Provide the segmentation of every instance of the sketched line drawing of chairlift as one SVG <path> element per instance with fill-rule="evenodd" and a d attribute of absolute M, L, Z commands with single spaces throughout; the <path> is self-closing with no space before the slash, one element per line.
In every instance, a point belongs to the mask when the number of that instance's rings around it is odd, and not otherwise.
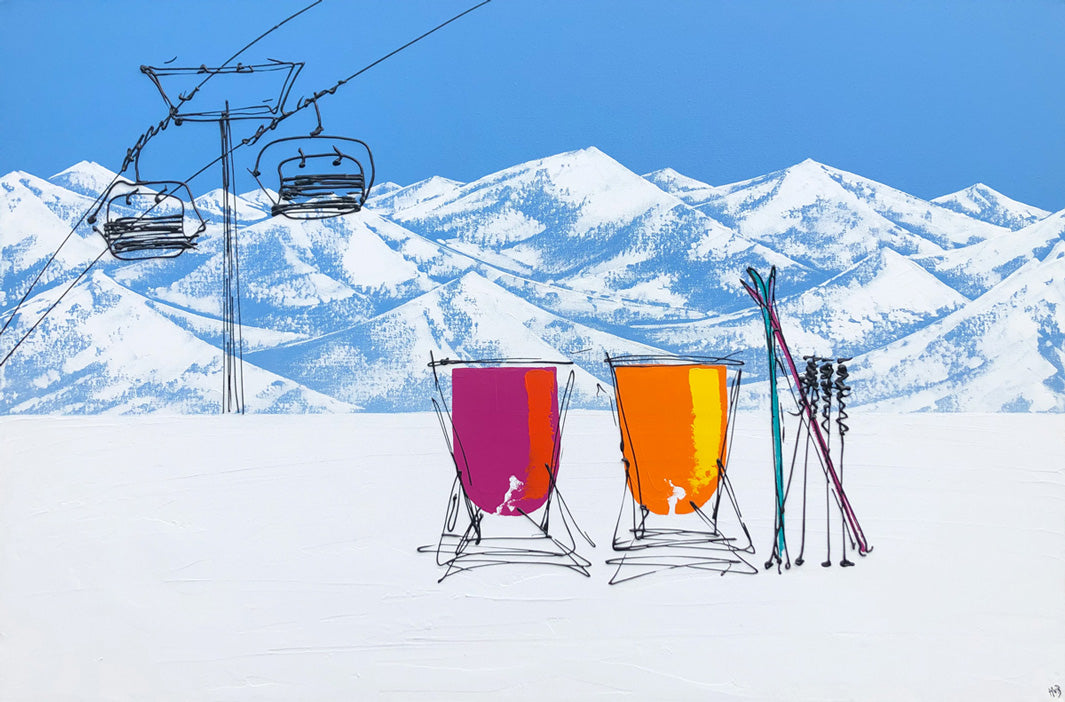
<path fill-rule="evenodd" d="M 375 177 L 373 155 L 367 143 L 355 138 L 313 134 L 309 136 L 286 137 L 269 142 L 259 153 L 252 174 L 272 203 L 271 214 L 298 220 L 324 219 L 359 212 L 367 200 Z M 265 156 L 280 154 L 276 169 L 277 177 L 277 189 L 273 192 L 263 184 L 261 166 Z"/>
<path fill-rule="evenodd" d="M 150 181 L 119 179 L 112 184 L 101 199 L 100 205 L 87 218 L 88 223 L 103 237 L 112 255 L 119 260 L 138 260 L 158 258 L 173 258 L 188 250 L 195 249 L 199 235 L 205 231 L 207 224 L 197 209 L 187 184 L 176 181 Z M 97 227 L 102 214 L 103 221 Z"/>

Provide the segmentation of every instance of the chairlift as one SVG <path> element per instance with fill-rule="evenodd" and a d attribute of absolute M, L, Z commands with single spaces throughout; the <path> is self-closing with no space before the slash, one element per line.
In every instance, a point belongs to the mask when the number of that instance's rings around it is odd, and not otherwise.
<path fill-rule="evenodd" d="M 296 220 L 310 220 L 331 218 L 360 211 L 366 201 L 374 181 L 374 165 L 372 152 L 364 141 L 348 137 L 313 135 L 278 139 L 269 143 L 260 151 L 252 174 L 272 203 L 271 212 L 273 216 L 281 215 Z M 284 150 L 291 154 L 290 148 L 295 146 L 295 153 L 278 161 L 276 198 L 262 183 L 260 166 L 266 153 L 278 145 L 284 145 Z M 351 143 L 359 146 L 354 156 L 351 152 Z"/>
<path fill-rule="evenodd" d="M 198 211 L 188 186 L 179 181 L 130 181 L 122 179 L 112 184 L 105 193 L 100 204 L 87 221 L 104 239 L 113 257 L 122 260 L 139 260 L 176 257 L 185 251 L 196 248 L 197 238 L 206 230 L 206 222 Z M 104 216 L 102 226 L 95 226 L 102 211 Z M 192 223 L 186 220 L 187 215 L 191 215 Z"/>

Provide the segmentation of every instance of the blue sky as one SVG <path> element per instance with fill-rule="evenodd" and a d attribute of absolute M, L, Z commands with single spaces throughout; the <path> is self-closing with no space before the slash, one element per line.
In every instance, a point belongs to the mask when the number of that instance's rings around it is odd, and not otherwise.
<path fill-rule="evenodd" d="M 1021 201 L 1055 211 L 1065 206 L 1065 2 L 1054 0 L 795 2 L 691 0 L 497 0 L 386 62 L 321 103 L 327 131 L 361 137 L 373 145 L 381 179 L 407 183 L 436 174 L 466 181 L 523 161 L 593 144 L 640 173 L 667 166 L 714 185 L 754 177 L 810 157 L 929 198 L 981 181 Z M 4 95 L 0 121 L 0 171 L 20 169 L 46 176 L 84 158 L 115 168 L 138 134 L 165 114 L 163 102 L 138 67 L 177 58 L 173 65 L 214 64 L 310 0 L 157 3 L 110 1 L 0 0 L 0 82 Z M 331 84 L 470 5 L 474 0 L 327 0 L 240 57 L 248 64 L 269 57 L 307 62 L 292 99 Z M 218 154 L 217 128 L 188 124 L 166 132 L 144 152 L 144 176 L 181 179 Z M 191 184 L 195 193 L 218 187 L 213 170 Z M 287 135 L 309 130 L 313 123 L 295 117 L 285 125 Z M 238 151 L 237 168 L 242 174 L 256 154 Z"/>

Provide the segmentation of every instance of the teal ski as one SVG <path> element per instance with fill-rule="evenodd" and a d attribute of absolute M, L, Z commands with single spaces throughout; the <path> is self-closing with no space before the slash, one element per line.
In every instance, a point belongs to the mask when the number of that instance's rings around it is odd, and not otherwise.
<path fill-rule="evenodd" d="M 786 560 L 786 538 L 784 525 L 785 513 L 785 495 L 782 438 L 782 431 L 776 370 L 777 366 L 776 347 L 772 318 L 770 307 L 774 304 L 776 271 L 775 267 L 771 270 L 768 280 L 763 280 L 754 268 L 747 268 L 754 287 L 743 281 L 744 287 L 758 304 L 761 310 L 766 334 L 772 423 L 772 435 L 776 501 L 775 528 L 775 535 L 772 555 L 765 565 L 768 570 L 775 563 L 779 565 Z"/>

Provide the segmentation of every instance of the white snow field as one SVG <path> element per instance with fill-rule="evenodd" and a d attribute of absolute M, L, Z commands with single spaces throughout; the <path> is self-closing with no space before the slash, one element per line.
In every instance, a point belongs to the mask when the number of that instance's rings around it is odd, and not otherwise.
<path fill-rule="evenodd" d="M 807 564 L 781 574 L 760 570 L 770 548 L 773 501 L 767 415 L 742 412 L 729 471 L 757 547 L 757 576 L 671 571 L 610 587 L 609 544 L 623 485 L 617 437 L 609 412 L 574 412 L 568 417 L 559 485 L 575 515 L 599 546 L 581 551 L 593 560 L 592 578 L 541 566 L 499 566 L 456 575 L 441 582 L 433 557 L 415 551 L 438 535 L 453 472 L 435 416 L 428 415 L 0 417 L 0 700 L 112 700 L 627 699 L 650 700 L 1048 700 L 1051 686 L 1065 684 L 1065 415 L 877 415 L 853 413 L 844 483 L 874 551 L 852 568 L 824 567 L 824 482 L 811 482 Z M 789 543 L 796 549 L 799 503 L 791 501 Z"/>

